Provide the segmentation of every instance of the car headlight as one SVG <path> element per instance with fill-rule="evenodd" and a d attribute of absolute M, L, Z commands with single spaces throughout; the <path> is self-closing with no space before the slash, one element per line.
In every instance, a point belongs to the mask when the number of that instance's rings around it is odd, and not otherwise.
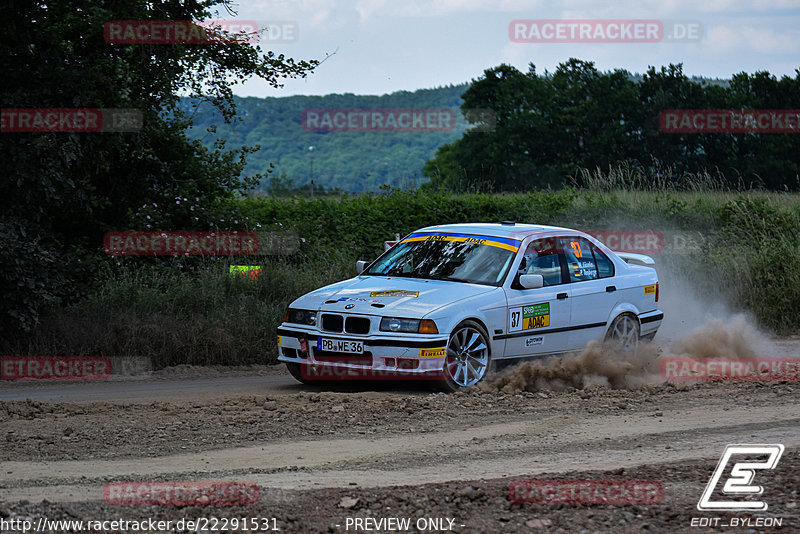
<path fill-rule="evenodd" d="M 379 326 L 381 331 L 393 332 L 416 333 L 439 333 L 434 321 L 427 319 L 414 319 L 390 317 L 383 317 Z"/>
<path fill-rule="evenodd" d="M 290 308 L 288 312 L 288 322 L 293 323 L 309 325 L 313 326 L 316 325 L 316 313 L 315 311 L 299 309 L 292 309 Z"/>

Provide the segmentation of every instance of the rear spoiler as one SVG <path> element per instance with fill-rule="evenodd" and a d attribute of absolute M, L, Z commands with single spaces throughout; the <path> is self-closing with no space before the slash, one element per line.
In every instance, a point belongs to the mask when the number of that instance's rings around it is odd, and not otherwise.
<path fill-rule="evenodd" d="M 646 266 L 651 267 L 655 267 L 655 262 L 653 258 L 649 256 L 641 254 L 625 252 L 620 252 L 614 251 L 614 253 L 628 263 L 632 263 Z"/>

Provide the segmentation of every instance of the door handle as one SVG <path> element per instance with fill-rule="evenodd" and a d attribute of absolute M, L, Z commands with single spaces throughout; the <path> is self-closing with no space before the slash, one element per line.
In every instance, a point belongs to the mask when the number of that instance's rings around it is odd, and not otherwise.
<path fill-rule="evenodd" d="M 568 298 L 568 294 L 566 293 L 558 293 L 557 295 L 557 299 L 562 300 Z"/>
<path fill-rule="evenodd" d="M 613 286 L 607 286 L 606 288 L 606 292 L 612 292 L 616 291 L 616 287 L 612 285 Z"/>

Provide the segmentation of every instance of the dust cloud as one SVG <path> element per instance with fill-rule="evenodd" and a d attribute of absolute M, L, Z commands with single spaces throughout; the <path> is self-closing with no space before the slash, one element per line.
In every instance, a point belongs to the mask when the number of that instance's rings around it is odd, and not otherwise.
<path fill-rule="evenodd" d="M 623 352 L 616 344 L 593 341 L 577 354 L 525 362 L 489 377 L 478 387 L 485 393 L 509 393 L 545 391 L 561 391 L 569 389 L 588 389 L 595 387 L 618 389 L 637 389 L 648 384 L 657 384 L 663 382 L 660 373 L 660 359 L 668 357 L 680 357 L 697 359 L 726 358 L 746 359 L 760 356 L 757 346 L 769 341 L 751 325 L 745 316 L 739 315 L 728 320 L 710 319 L 703 325 L 667 345 L 663 345 L 657 340 L 651 343 L 643 343 L 634 351 Z"/>
<path fill-rule="evenodd" d="M 680 357 L 696 359 L 725 358 L 743 359 L 779 356 L 782 351 L 768 334 L 759 330 L 753 317 L 747 313 L 731 311 L 722 299 L 711 298 L 700 290 L 703 280 L 689 280 L 674 264 L 671 269 L 658 268 L 661 298 L 658 304 L 665 316 L 655 340 L 650 343 L 641 343 L 635 351 L 623 352 L 617 345 L 601 342 L 592 342 L 577 354 L 527 361 L 490 376 L 479 385 L 479 389 L 488 393 L 507 393 L 545 391 L 562 391 L 570 388 L 585 389 L 596 387 L 619 389 L 636 389 L 648 384 L 663 383 L 660 373 L 660 359 Z"/>

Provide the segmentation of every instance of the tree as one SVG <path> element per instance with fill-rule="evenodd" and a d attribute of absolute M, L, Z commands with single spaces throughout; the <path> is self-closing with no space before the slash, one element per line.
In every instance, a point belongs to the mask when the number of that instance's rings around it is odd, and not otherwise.
<path fill-rule="evenodd" d="M 0 259 L 4 299 L 0 307 L 0 332 L 9 335 L 34 327 L 43 302 L 58 298 L 72 300 L 84 294 L 104 232 L 113 228 L 125 228 L 138 208 L 145 204 L 158 207 L 160 229 L 190 229 L 198 223 L 189 202 L 176 203 L 176 199 L 197 199 L 194 204 L 205 206 L 220 198 L 253 188 L 259 177 L 240 177 L 250 147 L 226 152 L 223 140 L 208 150 L 198 141 L 189 141 L 184 133 L 190 121 L 178 104 L 181 93 L 212 103 L 229 120 L 235 115 L 231 86 L 255 75 L 278 87 L 282 78 L 307 76 L 317 62 L 292 60 L 243 42 L 199 45 L 115 45 L 104 41 L 104 23 L 115 20 L 152 20 L 203 21 L 213 16 L 214 5 L 232 12 L 228 0 L 193 0 L 152 2 L 147 0 L 27 0 L 13 3 L 7 11 L 0 48 L 3 76 L 2 108 L 120 108 L 140 110 L 143 120 L 141 131 L 126 133 L 0 133 L 0 156 L 6 167 L 0 190 Z"/>
<path fill-rule="evenodd" d="M 592 63 L 571 59 L 551 74 L 538 75 L 532 63 L 526 75 L 509 65 L 488 69 L 480 79 L 474 80 L 463 96 L 465 113 L 472 109 L 490 109 L 496 114 L 496 125 L 488 131 L 482 128 L 469 131 L 460 139 L 439 149 L 435 158 L 426 164 L 423 172 L 432 179 L 432 187 L 444 187 L 453 189 L 526 190 L 561 186 L 565 177 L 577 168 L 601 166 L 626 158 L 634 144 L 627 142 L 635 133 L 640 109 L 634 84 L 626 71 L 599 73 Z"/>

